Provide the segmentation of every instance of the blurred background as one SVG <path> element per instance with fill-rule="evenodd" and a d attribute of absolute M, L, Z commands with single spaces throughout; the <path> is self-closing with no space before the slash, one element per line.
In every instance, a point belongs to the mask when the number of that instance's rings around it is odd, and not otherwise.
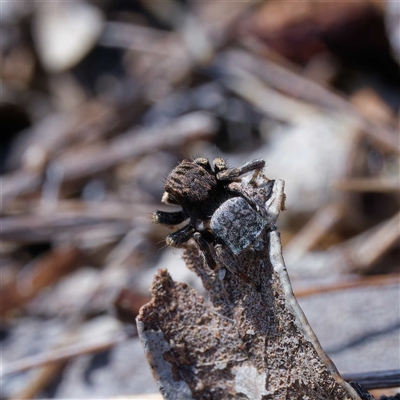
<path fill-rule="evenodd" d="M 1 299 L 2 399 L 55 398 L 108 398 L 157 392 L 137 337 L 134 319 L 141 305 L 148 302 L 152 277 L 158 268 L 168 268 L 175 280 L 186 281 L 203 293 L 196 276 L 185 268 L 179 249 L 166 248 L 164 238 L 171 230 L 151 223 L 154 209 L 173 210 L 160 204 L 165 176 L 184 158 L 223 156 L 232 167 L 254 158 L 266 159 L 266 176 L 286 180 L 287 205 L 278 222 L 284 246 L 284 255 L 295 292 L 316 334 L 343 375 L 400 368 L 399 211 L 400 2 L 379 0 L 352 2 L 298 1 L 197 2 L 172 0 L 159 1 L 97 1 L 1 2 L 1 99 L 0 103 L 1 235 Z M 395 389 L 375 390 L 375 395 L 395 393 Z"/>

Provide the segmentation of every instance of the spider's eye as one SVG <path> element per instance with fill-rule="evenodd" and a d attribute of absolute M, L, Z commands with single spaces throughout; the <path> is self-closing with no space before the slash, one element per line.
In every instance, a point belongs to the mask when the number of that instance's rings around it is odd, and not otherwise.
<path fill-rule="evenodd" d="M 189 194 L 186 190 L 182 190 L 182 196 L 187 197 Z"/>

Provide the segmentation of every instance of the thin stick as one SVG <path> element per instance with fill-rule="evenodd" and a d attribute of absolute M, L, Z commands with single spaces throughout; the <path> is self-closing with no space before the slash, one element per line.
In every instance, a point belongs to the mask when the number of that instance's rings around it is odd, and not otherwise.
<path fill-rule="evenodd" d="M 8 365 L 4 365 L 1 376 L 9 375 L 26 371 L 30 369 L 62 361 L 65 361 L 80 355 L 95 353 L 110 349 L 132 337 L 126 334 L 119 334 L 118 336 L 104 340 L 100 342 L 96 343 L 72 345 L 64 348 L 53 349 L 52 351 L 28 357 Z"/>
<path fill-rule="evenodd" d="M 285 259 L 288 265 L 289 265 L 298 260 L 305 254 L 311 250 L 338 222 L 344 216 L 344 210 L 342 204 L 334 203 L 326 206 L 319 210 L 290 241 L 285 248 Z"/>
<path fill-rule="evenodd" d="M 394 216 L 344 242 L 331 247 L 327 250 L 323 252 L 309 252 L 301 258 L 290 264 L 290 269 L 292 274 L 307 274 L 311 273 L 319 275 L 329 273 L 366 273 L 374 263 L 378 260 L 394 246 L 400 237 L 400 212 Z"/>
<path fill-rule="evenodd" d="M 400 188 L 400 184 L 399 179 L 370 178 L 356 178 L 352 179 L 346 179 L 338 181 L 334 186 L 335 189 L 346 191 L 365 192 L 398 192 Z"/>
<path fill-rule="evenodd" d="M 53 381 L 65 366 L 65 362 L 60 361 L 51 364 L 42 366 L 37 376 L 33 380 L 28 382 L 25 387 L 11 397 L 10 400 L 33 399 L 45 388 Z"/>
<path fill-rule="evenodd" d="M 100 216 L 96 217 L 80 216 L 79 213 L 73 215 L 69 214 L 63 215 L 52 214 L 52 215 L 41 216 L 37 215 L 32 215 L 21 217 L 8 217 L 1 219 L 2 227 L 2 240 L 12 240 L 24 242 L 35 242 L 49 240 L 53 239 L 55 234 L 60 233 L 73 232 L 75 228 L 80 228 L 80 233 L 86 229 L 93 227 L 100 227 L 105 226 L 117 232 L 125 232 L 131 229 L 134 224 L 133 220 L 113 220 L 105 219 Z"/>
<path fill-rule="evenodd" d="M 335 93 L 331 90 L 301 75 L 275 63 L 267 59 L 263 59 L 256 57 L 245 51 L 235 51 L 226 52 L 227 63 L 233 65 L 237 68 L 242 68 L 260 78 L 268 85 L 289 94 L 295 98 L 304 100 L 320 107 L 327 107 L 333 110 L 337 110 L 351 115 L 357 119 L 366 133 L 378 144 L 379 144 L 387 150 L 400 153 L 400 143 L 398 133 L 396 129 L 365 117 L 354 105 L 344 98 Z"/>
<path fill-rule="evenodd" d="M 400 237 L 400 213 L 397 213 L 396 215 L 389 219 L 345 242 L 336 246 L 328 252 L 335 252 L 341 254 L 350 266 L 353 271 L 365 271 L 394 245 Z"/>
<path fill-rule="evenodd" d="M 216 129 L 216 120 L 210 115 L 203 112 L 194 112 L 178 118 L 164 125 L 156 127 L 148 128 L 134 129 L 123 134 L 110 141 L 109 145 L 98 145 L 81 152 L 69 154 L 59 161 L 60 165 L 64 172 L 64 180 L 66 181 L 84 178 L 96 173 L 109 169 L 122 162 L 136 159 L 145 155 L 154 153 L 162 149 L 174 149 L 194 140 L 211 137 Z"/>
<path fill-rule="evenodd" d="M 393 284 L 400 284 L 400 274 L 391 274 L 389 275 L 382 275 L 362 277 L 355 279 L 333 283 L 332 284 L 322 285 L 301 289 L 294 290 L 295 294 L 297 298 L 301 297 L 305 297 L 317 294 L 330 292 L 342 290 L 355 288 L 373 286 L 383 286 Z"/>
<path fill-rule="evenodd" d="M 11 310 L 22 306 L 37 295 L 40 290 L 52 284 L 68 273 L 80 266 L 83 260 L 83 256 L 79 250 L 74 248 L 59 248 L 51 251 L 44 256 L 37 259 L 20 274 L 16 281 L 11 283 L 2 289 L 0 300 L 0 315 L 4 315 Z"/>
<path fill-rule="evenodd" d="M 346 374 L 342 377 L 347 381 L 354 381 L 362 385 L 367 390 L 371 389 L 388 388 L 400 387 L 400 369 L 395 370 L 391 370 L 379 371 L 367 372 L 351 374 Z"/>

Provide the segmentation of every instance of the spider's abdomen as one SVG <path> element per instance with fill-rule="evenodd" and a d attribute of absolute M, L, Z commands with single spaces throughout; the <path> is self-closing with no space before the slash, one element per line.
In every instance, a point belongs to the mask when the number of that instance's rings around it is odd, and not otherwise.
<path fill-rule="evenodd" d="M 237 254 L 254 243 L 268 224 L 268 221 L 265 219 L 250 206 L 247 201 L 240 197 L 234 197 L 223 203 L 215 212 L 212 217 L 210 226 L 217 238 L 221 239 L 231 250 L 235 254 Z"/>

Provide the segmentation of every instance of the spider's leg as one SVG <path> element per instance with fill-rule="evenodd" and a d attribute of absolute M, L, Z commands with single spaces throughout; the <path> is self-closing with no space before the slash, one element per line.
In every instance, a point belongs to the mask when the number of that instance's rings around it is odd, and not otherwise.
<path fill-rule="evenodd" d="M 220 244 L 215 245 L 215 251 L 218 262 L 233 274 L 240 278 L 245 282 L 255 288 L 255 290 L 259 292 L 261 289 L 260 285 L 254 284 L 248 276 L 242 272 L 240 267 L 237 263 L 231 251 L 226 248 Z"/>
<path fill-rule="evenodd" d="M 264 184 L 259 186 L 258 189 L 263 189 L 265 193 L 264 195 L 266 199 L 269 199 L 271 196 L 273 191 L 274 183 L 275 185 L 275 180 L 269 180 L 268 182 L 264 183 Z"/>
<path fill-rule="evenodd" d="M 216 264 L 214 259 L 212 256 L 208 243 L 202 235 L 201 233 L 197 232 L 193 235 L 193 237 L 197 244 L 205 259 L 205 261 L 209 268 L 213 270 L 216 268 Z"/>
<path fill-rule="evenodd" d="M 153 213 L 152 219 L 153 217 L 153 222 L 158 223 L 165 225 L 173 226 L 179 224 L 184 221 L 188 218 L 184 212 L 182 211 L 172 212 L 168 212 L 157 210 Z"/>
<path fill-rule="evenodd" d="M 222 158 L 215 158 L 213 161 L 213 165 L 215 173 L 217 174 L 222 171 L 224 171 L 228 168 L 227 167 L 225 160 Z"/>
<path fill-rule="evenodd" d="M 175 247 L 179 247 L 186 242 L 192 237 L 195 232 L 195 228 L 190 224 L 187 224 L 182 228 L 170 234 L 166 237 L 166 242 L 168 246 Z"/>
<path fill-rule="evenodd" d="M 205 169 L 206 170 L 210 172 L 212 172 L 211 166 L 208 160 L 209 159 L 203 158 L 198 158 L 194 160 L 193 163 L 199 165 Z"/>
<path fill-rule="evenodd" d="M 253 171 L 258 171 L 262 169 L 265 165 L 265 161 L 261 159 L 256 159 L 248 162 L 239 167 L 235 168 L 227 169 L 221 171 L 217 173 L 217 179 L 220 180 L 232 180 L 248 172 Z"/>

